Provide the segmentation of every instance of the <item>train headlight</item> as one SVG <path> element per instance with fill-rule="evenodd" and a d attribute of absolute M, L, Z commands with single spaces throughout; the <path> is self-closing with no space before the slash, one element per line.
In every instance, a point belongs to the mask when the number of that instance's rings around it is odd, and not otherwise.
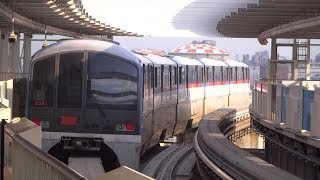
<path fill-rule="evenodd" d="M 76 140 L 75 143 L 75 147 L 79 149 L 83 147 L 83 144 L 81 140 Z"/>

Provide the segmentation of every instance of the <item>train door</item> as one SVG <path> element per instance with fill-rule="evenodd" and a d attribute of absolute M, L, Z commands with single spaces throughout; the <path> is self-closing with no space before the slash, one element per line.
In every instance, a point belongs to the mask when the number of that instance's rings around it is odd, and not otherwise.
<path fill-rule="evenodd" d="M 83 80 L 84 52 L 69 52 L 71 53 L 60 54 L 59 59 L 58 67 L 57 100 L 54 119 L 55 118 L 56 131 L 68 131 L 77 132 L 81 131 L 82 127 L 83 111 L 82 107 L 83 89 Z"/>
<path fill-rule="evenodd" d="M 35 123 L 41 126 L 43 131 L 54 131 L 54 105 L 55 73 L 56 55 L 52 56 L 46 57 L 42 59 L 35 62 L 32 66 L 32 72 L 30 72 L 32 75 L 30 86 L 29 92 L 30 94 L 28 95 L 29 101 L 28 100 L 29 105 L 27 111 L 27 117 Z"/>

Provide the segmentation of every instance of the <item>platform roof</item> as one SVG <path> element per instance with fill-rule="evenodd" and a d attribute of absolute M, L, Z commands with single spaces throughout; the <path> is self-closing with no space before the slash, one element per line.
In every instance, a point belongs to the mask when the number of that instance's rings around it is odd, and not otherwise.
<path fill-rule="evenodd" d="M 100 35 L 111 37 L 112 36 L 140 36 L 139 34 L 131 32 L 115 27 L 109 25 L 99 21 L 88 14 L 82 4 L 81 0 L 9 0 L 0 2 L 0 29 L 12 30 L 12 17 L 14 17 L 14 30 L 17 31 L 44 34 L 45 30 L 49 34 L 55 34 L 74 37 L 82 37 Z"/>
<path fill-rule="evenodd" d="M 197 0 L 184 8 L 173 18 L 173 25 L 179 29 L 189 29 L 198 34 L 206 36 L 220 36 L 235 37 L 256 38 L 258 37 L 260 42 L 269 37 L 290 38 L 320 38 L 320 0 Z"/>

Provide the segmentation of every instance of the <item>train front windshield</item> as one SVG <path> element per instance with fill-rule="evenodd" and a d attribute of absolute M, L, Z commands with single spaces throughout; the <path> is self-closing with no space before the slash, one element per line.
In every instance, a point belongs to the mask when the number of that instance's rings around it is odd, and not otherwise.
<path fill-rule="evenodd" d="M 107 61 L 103 60 L 106 58 L 104 54 L 98 54 L 90 53 L 88 61 L 88 82 L 87 87 L 88 91 L 87 96 L 87 107 L 97 107 L 101 106 L 105 108 L 117 110 L 137 110 L 137 70 L 135 66 L 126 62 L 113 58 L 108 57 Z"/>
<path fill-rule="evenodd" d="M 58 55 L 54 55 L 39 60 L 35 60 L 32 69 L 32 79 L 29 106 L 27 116 L 36 123 L 42 126 L 44 131 L 86 132 L 91 133 L 116 134 L 139 134 L 138 92 L 138 70 L 136 66 L 125 60 L 107 54 L 96 52 L 89 52 L 86 61 L 84 52 L 70 52 Z"/>

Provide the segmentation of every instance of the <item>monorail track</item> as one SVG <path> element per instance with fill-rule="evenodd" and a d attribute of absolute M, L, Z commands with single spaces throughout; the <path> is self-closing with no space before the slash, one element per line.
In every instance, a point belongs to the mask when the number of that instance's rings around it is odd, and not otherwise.
<path fill-rule="evenodd" d="M 179 144 L 181 145 L 174 144 L 160 153 L 151 160 L 145 167 L 142 171 L 142 173 L 159 180 L 165 180 L 186 179 L 190 179 L 190 174 L 192 174 L 192 171 L 196 162 L 196 159 L 192 144 Z"/>

